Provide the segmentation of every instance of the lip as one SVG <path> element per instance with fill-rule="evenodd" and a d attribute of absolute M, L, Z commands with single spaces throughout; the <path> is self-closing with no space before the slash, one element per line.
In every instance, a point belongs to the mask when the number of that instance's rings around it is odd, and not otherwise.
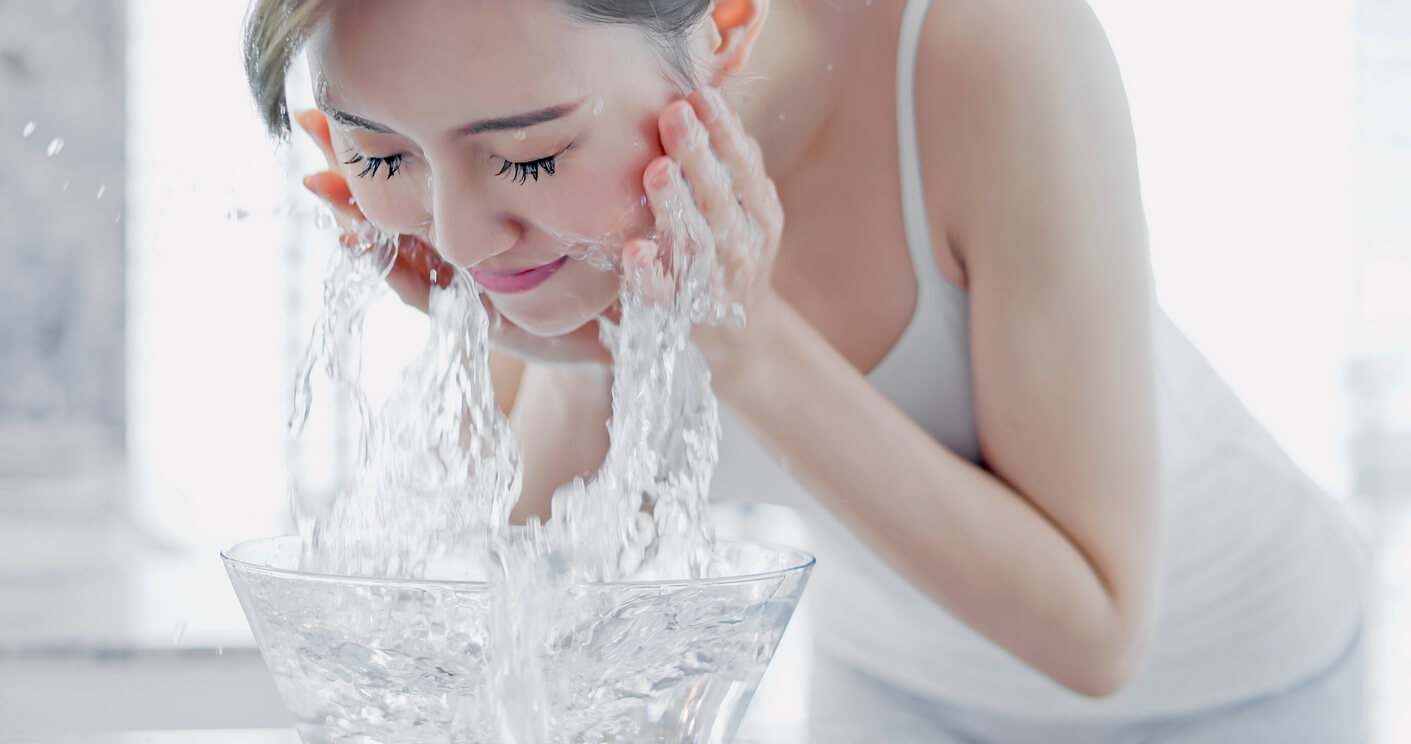
<path fill-rule="evenodd" d="M 499 294 L 514 294 L 528 291 L 542 284 L 567 263 L 569 256 L 564 256 L 554 262 L 526 270 L 511 272 L 493 272 L 470 268 L 470 272 L 475 279 L 485 290 Z"/>

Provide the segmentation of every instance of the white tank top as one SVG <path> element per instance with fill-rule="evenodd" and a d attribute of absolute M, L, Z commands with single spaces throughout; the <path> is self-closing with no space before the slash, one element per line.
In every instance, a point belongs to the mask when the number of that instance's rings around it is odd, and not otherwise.
<path fill-rule="evenodd" d="M 729 411 L 722 411 L 724 434 L 712 496 L 722 499 L 776 503 L 796 508 L 808 525 L 818 564 L 808 591 L 816 642 L 831 655 L 914 693 L 1002 714 L 1059 719 L 1109 720 L 1182 713 L 1279 689 L 1317 672 L 1336 658 L 1361 624 L 1369 555 L 1366 547 L 1333 503 L 1287 456 L 1164 313 L 1157 309 L 1155 327 L 1167 540 L 1159 615 L 1149 662 L 1130 684 L 1111 698 L 1090 699 L 1064 689 L 956 619 L 892 569 L 764 452 Z M 897 100 L 905 230 L 918 286 L 916 315 L 868 380 L 948 449 L 978 464 L 981 460 L 972 396 L 967 293 L 945 278 L 934 261 L 925 209 L 915 121 L 914 66 L 928 0 L 909 0 L 901 27 Z"/>

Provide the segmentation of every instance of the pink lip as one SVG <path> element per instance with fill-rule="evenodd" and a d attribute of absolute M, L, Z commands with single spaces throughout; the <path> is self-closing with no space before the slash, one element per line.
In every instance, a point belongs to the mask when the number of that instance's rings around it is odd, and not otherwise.
<path fill-rule="evenodd" d="M 485 290 L 500 294 L 511 294 L 525 292 L 537 287 L 553 275 L 569 260 L 565 255 L 557 261 L 527 270 L 515 272 L 491 272 L 470 268 L 471 274 Z"/>

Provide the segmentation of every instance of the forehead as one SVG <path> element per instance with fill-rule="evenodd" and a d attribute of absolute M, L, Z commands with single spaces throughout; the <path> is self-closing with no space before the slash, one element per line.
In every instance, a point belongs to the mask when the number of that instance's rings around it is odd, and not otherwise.
<path fill-rule="evenodd" d="M 640 35 L 631 27 L 581 22 L 573 18 L 562 0 L 334 0 L 328 18 L 309 42 L 309 57 L 315 80 L 329 103 L 398 128 L 402 118 L 429 125 L 432 120 L 458 121 L 534 109 L 583 96 L 602 79 L 620 78 L 626 70 L 657 69 Z"/>

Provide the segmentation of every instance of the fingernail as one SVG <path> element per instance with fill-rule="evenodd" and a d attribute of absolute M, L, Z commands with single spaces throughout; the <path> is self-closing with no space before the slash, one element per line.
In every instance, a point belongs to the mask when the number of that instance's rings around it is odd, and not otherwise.
<path fill-rule="evenodd" d="M 674 117 L 676 126 L 678 127 L 681 134 L 689 136 L 692 132 L 694 126 L 692 109 L 689 105 L 677 107 L 677 112 Z"/>
<path fill-rule="evenodd" d="M 667 188 L 671 183 L 671 167 L 669 166 L 657 166 L 655 172 L 652 177 L 652 182 L 655 187 L 659 189 Z"/>
<path fill-rule="evenodd" d="M 306 176 L 302 181 L 304 186 L 310 191 L 316 194 L 319 193 L 315 187 L 313 181 L 313 176 Z"/>

